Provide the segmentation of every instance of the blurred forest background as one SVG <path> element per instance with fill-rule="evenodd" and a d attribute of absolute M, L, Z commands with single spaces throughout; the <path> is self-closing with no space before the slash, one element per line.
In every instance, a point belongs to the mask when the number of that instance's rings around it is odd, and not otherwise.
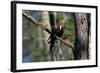
<path fill-rule="evenodd" d="M 23 59 L 21 60 L 25 63 L 30 62 L 44 62 L 51 61 L 50 57 L 49 48 L 50 45 L 47 42 L 47 40 L 50 35 L 51 34 L 49 34 L 43 30 L 42 30 L 40 26 L 37 26 L 29 21 L 28 19 L 23 16 L 22 21 L 22 29 L 23 33 L 21 34 L 23 34 L 22 39 L 23 37 L 22 41 L 23 39 L 22 45 L 23 43 L 22 56 Z M 68 41 L 74 44 L 75 42 L 75 24 L 74 20 L 73 13 L 69 12 L 53 12 L 56 13 L 56 18 L 58 18 L 65 21 L 63 21 L 64 27 L 64 33 L 62 38 L 66 41 Z M 27 14 L 32 16 L 33 17 L 41 23 L 45 25 L 44 26 L 50 30 L 51 30 L 51 28 L 49 20 L 50 20 L 49 17 L 48 11 L 39 11 L 27 10 L 23 10 L 23 12 L 27 13 Z M 62 50 L 63 57 L 62 61 L 67 60 L 74 60 L 74 56 L 72 48 L 71 48 L 67 46 L 62 43 L 60 43 L 60 47 Z M 89 19 L 90 17 L 88 13 Z M 90 28 L 90 25 L 89 26 Z"/>

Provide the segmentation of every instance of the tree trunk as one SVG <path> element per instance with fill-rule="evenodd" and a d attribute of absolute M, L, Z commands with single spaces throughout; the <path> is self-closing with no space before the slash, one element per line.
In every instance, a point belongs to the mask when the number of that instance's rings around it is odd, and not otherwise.
<path fill-rule="evenodd" d="M 76 36 L 75 41 L 75 46 L 74 57 L 76 60 L 79 59 L 88 59 L 89 57 L 88 47 L 88 43 L 89 39 L 87 38 L 89 38 L 88 33 L 88 27 L 87 18 L 85 13 L 74 13 L 75 23 L 75 38 Z"/>
<path fill-rule="evenodd" d="M 50 29 L 49 16 L 47 11 L 43 11 L 42 13 L 41 11 L 42 17 L 42 22 L 43 26 L 44 26 L 50 30 Z M 49 34 L 45 31 L 43 31 L 43 39 L 44 47 L 46 51 L 49 51 L 49 44 L 47 42 L 48 37 L 49 39 L 50 34 Z"/>

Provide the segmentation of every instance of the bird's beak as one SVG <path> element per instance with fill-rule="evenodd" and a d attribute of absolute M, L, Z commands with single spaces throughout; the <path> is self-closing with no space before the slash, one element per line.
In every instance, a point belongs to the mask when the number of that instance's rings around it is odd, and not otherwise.
<path fill-rule="evenodd" d="M 62 27 L 60 24 L 60 31 Z"/>

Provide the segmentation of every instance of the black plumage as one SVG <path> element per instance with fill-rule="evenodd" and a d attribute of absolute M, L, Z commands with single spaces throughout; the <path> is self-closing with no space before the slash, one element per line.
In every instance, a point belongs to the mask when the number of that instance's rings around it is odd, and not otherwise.
<path fill-rule="evenodd" d="M 50 45 L 50 52 L 54 51 L 53 50 L 54 45 L 56 40 L 57 40 L 56 36 L 61 37 L 63 35 L 64 31 L 63 27 L 60 29 L 56 27 L 52 27 L 52 32 L 49 38 L 48 37 L 48 42 Z"/>
<path fill-rule="evenodd" d="M 50 44 L 50 52 L 54 51 L 53 50 L 53 48 L 57 39 L 56 40 L 56 36 L 61 37 L 63 35 L 64 29 L 62 23 L 59 22 L 61 21 L 57 18 L 55 18 L 54 13 L 55 12 L 49 11 L 50 22 L 51 28 L 51 33 L 48 39 L 48 43 Z M 55 23 L 56 20 L 56 25 Z"/>

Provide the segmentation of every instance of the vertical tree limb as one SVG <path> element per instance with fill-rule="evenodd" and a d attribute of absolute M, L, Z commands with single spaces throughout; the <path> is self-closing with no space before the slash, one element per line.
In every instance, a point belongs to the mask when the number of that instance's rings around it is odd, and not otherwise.
<path fill-rule="evenodd" d="M 88 31 L 88 27 L 87 18 L 85 13 L 74 13 L 75 25 L 75 38 L 76 36 L 75 41 L 75 49 L 74 53 L 75 59 L 88 59 L 88 54 L 89 56 L 88 52 L 89 54 L 88 49 L 88 43 L 89 39 L 87 38 L 89 38 Z"/>

